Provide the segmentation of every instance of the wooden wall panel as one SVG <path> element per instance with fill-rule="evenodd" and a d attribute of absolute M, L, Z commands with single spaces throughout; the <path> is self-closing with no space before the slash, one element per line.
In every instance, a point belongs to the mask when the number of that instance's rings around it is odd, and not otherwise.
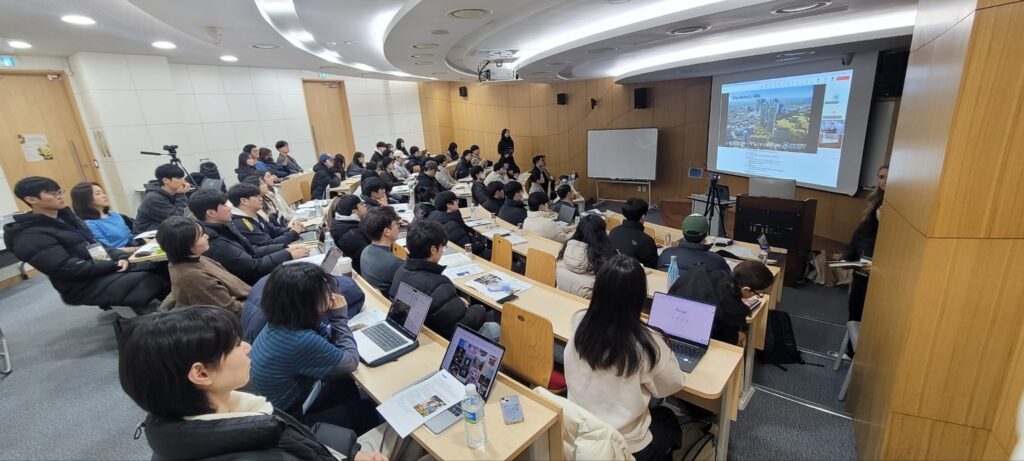
<path fill-rule="evenodd" d="M 447 149 L 447 143 L 454 137 L 453 130 L 450 88 L 449 82 L 427 82 L 418 84 L 422 123 L 424 131 L 424 138 L 425 146 L 419 146 L 421 149 L 425 147 L 433 151 L 441 151 Z"/>
<path fill-rule="evenodd" d="M 893 415 L 887 443 L 891 450 L 887 449 L 883 458 L 897 460 L 956 460 L 979 459 L 985 451 L 988 438 L 988 431 L 984 429 L 960 425 L 897 413 Z"/>
<path fill-rule="evenodd" d="M 1007 363 L 1009 368 L 1007 378 L 997 406 L 995 419 L 992 424 L 991 437 L 1002 449 L 1008 453 L 1019 443 L 1016 427 L 1019 407 L 1024 396 L 1024 329 L 1017 332 L 1018 339 L 1015 350 Z"/>

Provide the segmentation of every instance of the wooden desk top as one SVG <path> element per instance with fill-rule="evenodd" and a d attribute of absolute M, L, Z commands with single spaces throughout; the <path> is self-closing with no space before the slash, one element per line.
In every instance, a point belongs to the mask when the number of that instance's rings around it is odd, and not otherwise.
<path fill-rule="evenodd" d="M 563 245 L 540 235 L 527 230 L 523 230 L 520 235 L 528 242 L 512 246 L 513 252 L 522 256 L 526 256 L 529 249 L 532 248 L 557 256 Z M 470 209 L 465 207 L 461 209 L 464 219 L 486 219 L 489 223 L 473 228 L 481 233 L 491 229 L 490 221 L 491 217 L 491 213 L 481 206 L 477 206 L 475 215 L 470 216 Z M 518 231 L 517 227 L 499 218 L 495 218 L 499 227 L 511 231 Z"/>
<path fill-rule="evenodd" d="M 438 460 L 467 460 L 476 459 L 487 460 L 515 458 L 553 426 L 558 424 L 557 433 L 561 434 L 559 409 L 525 387 L 502 373 L 485 406 L 485 419 L 488 430 L 488 441 L 484 450 L 475 450 L 467 447 L 463 425 L 458 422 L 440 435 L 435 435 L 423 426 L 415 430 L 411 435 Z M 397 361 L 373 369 L 362 364 L 352 375 L 375 401 L 382 402 L 415 381 L 438 370 L 446 350 L 448 341 L 425 328 L 418 337 L 419 347 Z M 504 425 L 499 399 L 509 395 L 518 395 L 525 419 L 521 424 Z M 386 311 L 391 304 L 381 293 L 354 274 L 354 278 L 367 296 L 363 307 Z M 562 458 L 559 451 L 556 459 Z"/>
<path fill-rule="evenodd" d="M 360 183 L 360 177 L 354 177 L 352 178 L 348 178 L 342 181 L 337 187 L 329 188 L 330 192 L 341 192 L 350 193 L 358 187 Z"/>

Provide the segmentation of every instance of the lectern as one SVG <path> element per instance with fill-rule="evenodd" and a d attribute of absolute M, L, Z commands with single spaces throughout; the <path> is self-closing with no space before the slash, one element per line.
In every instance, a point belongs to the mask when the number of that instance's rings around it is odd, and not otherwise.
<path fill-rule="evenodd" d="M 815 199 L 798 200 L 742 195 L 738 195 L 736 203 L 736 213 L 733 239 L 741 241 L 756 243 L 759 235 L 764 234 L 770 245 L 786 249 L 784 285 L 795 286 L 803 276 L 808 257 L 811 250 L 817 203 Z"/>

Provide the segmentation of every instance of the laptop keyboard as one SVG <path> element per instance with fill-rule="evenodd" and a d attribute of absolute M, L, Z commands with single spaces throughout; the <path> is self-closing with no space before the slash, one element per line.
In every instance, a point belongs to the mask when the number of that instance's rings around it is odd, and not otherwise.
<path fill-rule="evenodd" d="M 461 402 L 459 402 L 454 405 L 447 410 L 451 413 L 455 416 L 460 416 L 462 415 Z"/>
<path fill-rule="evenodd" d="M 686 357 L 692 360 L 701 357 L 705 350 L 690 344 L 676 341 L 672 341 L 670 346 L 674 353 L 679 357 Z"/>
<path fill-rule="evenodd" d="M 386 352 L 396 349 L 406 343 L 406 338 L 396 332 L 386 323 L 378 323 L 362 330 L 364 335 Z"/>

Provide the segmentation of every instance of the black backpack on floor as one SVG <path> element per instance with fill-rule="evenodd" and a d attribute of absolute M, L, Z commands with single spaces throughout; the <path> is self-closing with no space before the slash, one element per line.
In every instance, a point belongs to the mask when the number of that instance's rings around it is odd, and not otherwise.
<path fill-rule="evenodd" d="M 785 370 L 781 365 L 794 363 L 805 364 L 801 354 L 797 347 L 790 316 L 786 313 L 777 309 L 767 311 L 767 325 L 765 337 L 764 349 L 756 352 L 757 359 L 763 363 L 774 364 Z"/>

